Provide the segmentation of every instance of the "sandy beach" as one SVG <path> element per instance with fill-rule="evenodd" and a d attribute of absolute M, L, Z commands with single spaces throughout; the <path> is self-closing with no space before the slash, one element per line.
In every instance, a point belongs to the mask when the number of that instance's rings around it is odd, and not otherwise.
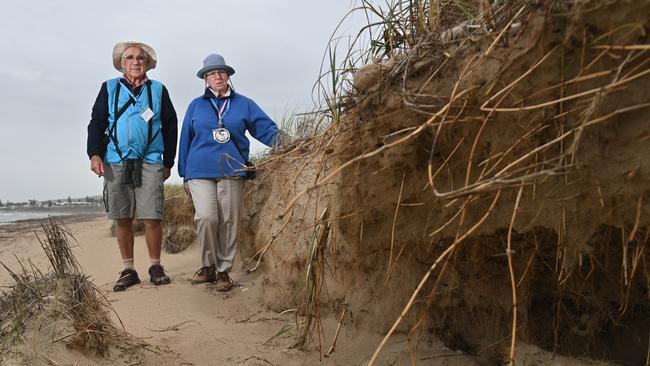
<path fill-rule="evenodd" d="M 119 255 L 114 238 L 110 236 L 110 221 L 102 217 L 90 218 L 67 218 L 63 220 L 73 233 L 78 242 L 74 250 L 82 267 L 109 300 L 127 331 L 149 343 L 177 354 L 178 360 L 170 360 L 170 364 L 191 364 L 198 365 L 221 364 L 258 364 L 256 359 L 267 359 L 274 364 L 290 363 L 300 364 L 301 352 L 274 349 L 278 342 L 260 346 L 287 323 L 287 317 L 279 317 L 256 308 L 254 299 L 256 291 L 257 278 L 236 273 L 238 285 L 231 293 L 223 294 L 211 290 L 206 286 L 192 286 L 189 282 L 199 255 L 192 249 L 180 254 L 163 256 L 164 264 L 173 281 L 170 286 L 156 287 L 148 283 L 148 259 L 143 236 L 136 237 L 136 266 L 143 283 L 126 291 L 117 293 L 111 291 L 119 270 Z M 22 260 L 28 259 L 41 268 L 47 268 L 47 261 L 39 245 L 34 230 L 38 231 L 40 224 L 36 221 L 29 221 L 0 228 L 3 243 L 0 249 L 0 260 L 10 268 L 16 268 L 15 254 Z M 10 280 L 8 273 L 3 270 L 0 274 L 0 283 L 6 285 Z M 59 360 L 52 356 L 56 361 L 71 362 L 75 360 Z M 281 359 L 282 363 L 271 361 Z"/>
<path fill-rule="evenodd" d="M 236 261 L 233 274 L 236 285 L 232 292 L 219 293 L 209 285 L 191 285 L 190 279 L 197 267 L 199 252 L 196 244 L 180 254 L 163 254 L 163 265 L 172 279 L 171 285 L 156 287 L 148 283 L 148 260 L 143 236 L 136 236 L 135 251 L 136 268 L 143 282 L 123 292 L 112 292 L 112 287 L 118 276 L 120 261 L 115 239 L 110 234 L 111 222 L 103 217 L 69 216 L 59 220 L 69 228 L 77 242 L 72 246 L 77 258 L 86 273 L 114 308 L 113 321 L 118 328 L 122 324 L 127 332 L 148 344 L 144 356 L 129 360 L 124 354 L 113 353 L 102 358 L 73 351 L 60 344 L 54 345 L 44 336 L 40 342 L 22 345 L 22 352 L 33 355 L 29 365 L 267 365 L 366 365 L 381 340 L 382 334 L 369 332 L 354 321 L 355 314 L 347 315 L 341 326 L 334 350 L 327 357 L 310 344 L 303 351 L 291 348 L 296 340 L 296 319 L 291 311 L 280 313 L 264 308 L 262 299 L 265 283 L 265 272 L 261 270 L 249 274 L 243 268 L 241 258 Z M 425 337 L 410 344 L 407 334 L 399 333 L 392 338 L 379 358 L 379 365 L 439 365 L 454 366 L 491 364 L 484 359 L 446 348 L 437 338 Z M 40 220 L 30 220 L 0 227 L 0 261 L 13 270 L 18 270 L 16 257 L 25 262 L 29 260 L 40 269 L 47 269 L 49 264 L 39 244 Z M 521 365 L 602 365 L 603 363 L 577 360 L 556 355 L 525 344 L 520 344 L 518 359 Z M 339 323 L 338 317 L 331 314 L 322 318 L 322 333 L 316 342 L 321 342 L 324 354 L 331 348 Z M 4 288 L 12 282 L 9 274 L 3 269 L 0 273 L 0 285 Z M 25 363 L 1 356 L 0 365 L 24 365 Z M 408 349 L 416 350 L 412 356 Z"/>
<path fill-rule="evenodd" d="M 120 269 L 120 261 L 115 239 L 109 235 L 111 222 L 102 217 L 67 217 L 62 220 L 78 240 L 73 249 L 84 271 L 107 298 L 115 310 L 113 321 L 118 326 L 122 322 L 127 332 L 141 339 L 164 354 L 162 364 L 177 365 L 300 365 L 313 364 L 334 365 L 356 365 L 365 363 L 381 339 L 380 335 L 354 330 L 350 323 L 345 321 L 337 340 L 336 351 L 328 357 L 323 357 L 311 345 L 306 352 L 289 348 L 295 341 L 295 319 L 291 311 L 281 315 L 263 308 L 260 299 L 264 284 L 264 273 L 260 271 L 250 274 L 242 270 L 241 261 L 237 261 L 232 275 L 237 285 L 230 293 L 218 293 L 208 285 L 190 285 L 190 279 L 197 267 L 199 255 L 196 245 L 179 254 L 163 254 L 163 265 L 172 279 L 172 285 L 156 287 L 148 282 L 148 260 L 143 236 L 136 236 L 135 262 L 143 283 L 123 292 L 112 292 L 112 287 Z M 48 269 L 48 263 L 38 241 L 40 222 L 33 220 L 0 227 L 0 261 L 12 269 L 17 270 L 16 257 L 24 261 L 29 260 L 41 269 Z M 468 365 L 479 364 L 472 358 L 437 346 L 439 353 L 434 359 L 420 361 L 419 364 L 449 364 Z M 383 358 L 386 364 L 408 363 L 404 353 L 408 345 L 404 336 L 398 336 Z M 47 356 L 49 361 L 42 364 L 87 364 L 90 360 L 77 353 L 63 350 Z M 323 353 L 330 347 L 338 321 L 335 317 L 323 318 Z M 5 286 L 12 281 L 8 273 L 3 269 L 0 273 L 0 285 Z M 161 364 L 161 358 L 145 359 L 138 364 Z M 93 364 L 111 364 L 116 360 L 109 358 L 105 360 L 100 359 L 92 360 Z"/>

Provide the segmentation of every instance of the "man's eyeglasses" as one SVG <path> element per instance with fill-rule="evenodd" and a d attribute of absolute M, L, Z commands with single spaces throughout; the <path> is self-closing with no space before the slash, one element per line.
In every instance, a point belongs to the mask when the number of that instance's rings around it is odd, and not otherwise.
<path fill-rule="evenodd" d="M 214 70 L 207 73 L 206 72 L 206 77 L 221 76 L 221 77 L 228 76 L 228 72 L 225 70 Z"/>
<path fill-rule="evenodd" d="M 131 62 L 135 61 L 136 60 L 142 62 L 146 60 L 146 58 L 145 56 L 137 55 L 139 56 L 130 55 L 128 56 L 124 56 L 123 59 L 128 61 Z"/>

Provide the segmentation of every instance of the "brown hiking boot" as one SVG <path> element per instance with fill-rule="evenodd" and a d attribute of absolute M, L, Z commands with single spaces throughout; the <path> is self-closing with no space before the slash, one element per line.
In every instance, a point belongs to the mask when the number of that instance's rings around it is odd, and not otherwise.
<path fill-rule="evenodd" d="M 211 282 L 215 282 L 216 278 L 215 265 L 201 267 L 198 271 L 196 271 L 191 280 L 191 284 L 197 284 Z"/>
<path fill-rule="evenodd" d="M 217 274 L 217 278 L 215 286 L 216 291 L 225 292 L 230 291 L 233 286 L 233 281 L 229 276 L 227 272 L 221 272 Z"/>
<path fill-rule="evenodd" d="M 141 282 L 137 273 L 134 269 L 124 269 L 120 274 L 120 276 L 113 288 L 113 291 L 123 291 L 132 286 Z"/>
<path fill-rule="evenodd" d="M 161 285 L 168 284 L 171 282 L 170 278 L 165 274 L 164 269 L 161 265 L 153 265 L 149 268 L 150 282 L 157 286 Z"/>

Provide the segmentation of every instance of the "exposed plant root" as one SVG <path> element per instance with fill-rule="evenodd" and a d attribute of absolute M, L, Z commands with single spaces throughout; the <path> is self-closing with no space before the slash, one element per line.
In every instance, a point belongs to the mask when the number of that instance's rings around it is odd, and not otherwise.
<path fill-rule="evenodd" d="M 391 328 L 373 354 L 367 366 L 372 366 L 384 346 L 397 327 L 409 311 L 419 293 L 428 279 L 439 263 L 446 259 L 457 247 L 461 243 L 469 236 L 473 234 L 481 225 L 490 214 L 498 201 L 501 191 L 497 191 L 491 204 L 487 211 L 479 221 L 464 234 L 454 241 L 436 260 L 425 274 L 401 313 Z"/>
<path fill-rule="evenodd" d="M 269 169 L 282 173 L 281 162 L 295 162 L 290 193 L 280 197 L 281 209 L 270 211 L 284 220 L 291 216 L 282 235 L 298 237 L 321 226 L 319 201 L 324 200 L 333 209 L 331 239 L 338 259 L 320 281 L 332 281 L 334 287 L 319 293 L 319 315 L 334 302 L 349 301 L 348 310 L 367 310 L 366 316 L 378 316 L 377 311 L 364 309 L 360 296 L 350 296 L 338 287 L 352 283 L 373 300 L 378 283 L 398 294 L 393 301 L 384 300 L 382 310 L 394 308 L 398 298 L 407 301 L 386 325 L 382 317 L 375 325 L 385 336 L 369 360 L 372 365 L 398 327 L 407 326 L 412 359 L 416 359 L 418 337 L 430 330 L 466 352 L 479 352 L 514 365 L 525 348 L 519 342 L 533 342 L 548 350 L 606 355 L 603 338 L 578 343 L 599 328 L 616 335 L 625 326 L 638 338 L 639 311 L 648 308 L 648 299 L 638 300 L 650 286 L 645 249 L 648 241 L 647 184 L 645 157 L 650 133 L 639 118 L 650 106 L 645 92 L 650 74 L 647 39 L 648 20 L 634 9 L 592 2 L 479 2 L 461 9 L 457 2 L 392 2 L 383 9 L 363 0 L 361 8 L 373 21 L 349 42 L 349 52 L 338 66 L 331 62 L 341 39 L 335 37 L 324 58 L 325 71 L 315 88 L 324 104 L 316 113 L 322 113 L 332 126 L 302 147 L 305 157 L 295 150 L 268 164 Z M 290 249 L 274 245 L 272 269 L 289 262 L 303 273 L 304 265 L 296 265 L 291 251 L 302 249 L 294 242 Z M 629 362 L 641 362 L 637 353 L 624 351 L 625 346 L 615 345 L 619 356 L 634 353 Z M 601 8 L 617 14 L 609 24 L 602 24 Z M 466 325 L 462 332 L 453 326 L 473 321 L 483 324 L 485 330 Z M 361 33 L 371 33 L 369 48 L 355 49 L 365 40 Z M 310 212 L 314 222 L 304 222 L 298 213 Z M 267 242 L 257 254 L 267 253 L 271 244 Z M 509 351 L 498 346 L 510 338 Z M 361 275 L 368 283 L 347 279 Z M 506 290 L 509 294 L 507 306 L 501 301 Z M 606 291 L 594 284 L 607 282 Z M 408 319 L 416 309 L 422 312 Z"/>

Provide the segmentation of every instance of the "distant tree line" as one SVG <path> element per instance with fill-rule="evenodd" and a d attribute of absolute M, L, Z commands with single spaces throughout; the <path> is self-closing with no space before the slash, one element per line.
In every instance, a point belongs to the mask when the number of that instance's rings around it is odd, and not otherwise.
<path fill-rule="evenodd" d="M 60 204 L 65 201 L 69 204 L 76 202 L 101 203 L 102 201 L 101 197 L 95 198 L 87 196 L 85 198 L 73 199 L 69 195 L 66 199 L 51 200 L 43 201 L 39 201 L 35 199 L 30 199 L 27 201 L 20 202 L 4 201 L 0 200 L 0 207 L 10 207 L 14 206 L 19 207 L 51 207 L 56 204 Z"/>

